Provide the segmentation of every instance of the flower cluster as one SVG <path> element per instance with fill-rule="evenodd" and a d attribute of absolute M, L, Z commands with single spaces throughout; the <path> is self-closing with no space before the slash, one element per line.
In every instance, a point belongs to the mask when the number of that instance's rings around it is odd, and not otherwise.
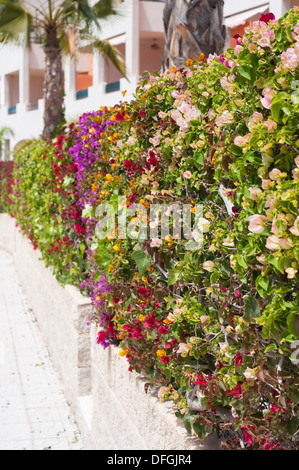
<path fill-rule="evenodd" d="M 210 433 L 221 428 L 234 431 L 234 438 L 222 444 L 230 448 L 267 449 L 298 449 L 298 367 L 294 358 L 294 349 L 298 336 L 299 207 L 298 88 L 298 9 L 294 8 L 278 21 L 269 13 L 250 25 L 243 37 L 236 38 L 236 46 L 219 56 L 199 57 L 197 61 L 188 60 L 186 67 L 145 76 L 137 88 L 134 101 L 83 115 L 73 131 L 68 129 L 62 138 L 76 168 L 74 200 L 65 208 L 68 219 L 63 237 L 57 234 L 58 247 L 73 227 L 73 216 L 84 230 L 75 231 L 83 245 L 85 264 L 82 270 L 81 289 L 91 296 L 94 312 L 92 320 L 99 328 L 97 342 L 106 348 L 112 345 L 120 347 L 120 355 L 127 358 L 129 369 L 145 374 L 149 384 L 160 386 L 159 398 L 172 400 L 188 431 L 203 439 Z M 196 206 L 201 205 L 202 236 L 200 246 L 178 236 L 170 208 L 175 204 L 189 206 L 193 224 L 196 219 Z M 121 233 L 123 226 L 117 221 L 103 238 L 98 235 L 102 220 L 97 207 L 105 204 L 116 209 L 120 220 L 125 213 L 135 236 Z M 151 219 L 149 212 L 153 204 L 164 205 L 173 231 L 160 238 L 158 230 L 154 238 L 142 237 L 141 222 L 153 229 L 160 229 L 160 218 Z M 27 199 L 20 188 L 24 183 L 24 167 L 17 171 L 16 199 L 20 204 L 24 227 L 30 228 L 33 222 L 21 204 Z M 55 179 L 58 170 L 55 166 L 47 169 Z M 223 422 L 223 409 L 228 410 L 230 418 Z M 51 217 L 43 212 L 44 221 Z"/>

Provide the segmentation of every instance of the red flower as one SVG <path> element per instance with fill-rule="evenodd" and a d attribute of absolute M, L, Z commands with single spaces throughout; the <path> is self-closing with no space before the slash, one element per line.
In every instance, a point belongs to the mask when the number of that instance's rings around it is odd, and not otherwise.
<path fill-rule="evenodd" d="M 123 165 L 126 166 L 124 167 L 128 169 L 132 168 L 133 164 L 131 161 L 127 160 L 126 159 L 123 163 Z"/>
<path fill-rule="evenodd" d="M 168 328 L 166 326 L 162 325 L 158 328 L 158 332 L 161 334 L 166 334 L 168 332 Z"/>
<path fill-rule="evenodd" d="M 170 360 L 168 356 L 164 356 L 162 357 L 161 358 L 161 362 L 165 364 L 168 364 Z"/>
<path fill-rule="evenodd" d="M 240 290 L 238 288 L 234 293 L 235 297 L 239 299 L 242 298 L 242 294 Z"/>
<path fill-rule="evenodd" d="M 237 356 L 234 358 L 235 365 L 237 366 L 242 365 L 242 364 L 244 360 L 241 354 L 239 352 L 235 355 Z"/>
<path fill-rule="evenodd" d="M 207 381 L 204 379 L 202 375 L 198 375 L 197 378 L 197 380 L 193 383 L 196 385 L 206 386 L 207 385 Z"/>
<path fill-rule="evenodd" d="M 241 397 L 243 392 L 242 389 L 242 383 L 240 382 L 238 382 L 237 386 L 233 389 L 231 391 L 232 395 L 236 397 L 236 398 L 240 398 Z"/>
<path fill-rule="evenodd" d="M 98 336 L 97 334 L 98 340 L 99 342 L 103 341 L 107 338 L 107 334 L 103 331 L 98 332 Z"/>
<path fill-rule="evenodd" d="M 272 13 L 268 13 L 266 14 L 262 14 L 259 20 L 260 21 L 267 23 L 271 20 L 275 21 L 275 15 Z"/>
<path fill-rule="evenodd" d="M 144 326 L 145 328 L 149 328 L 153 327 L 155 323 L 155 319 L 154 315 L 151 315 L 147 317 L 146 318 L 144 322 Z"/>
<path fill-rule="evenodd" d="M 150 294 L 150 290 L 142 286 L 141 285 L 138 289 L 138 294 L 146 297 L 147 296 Z"/>
<path fill-rule="evenodd" d="M 151 151 L 149 152 L 149 156 L 148 163 L 149 163 L 154 166 L 157 165 L 158 161 L 153 151 Z"/>
<path fill-rule="evenodd" d="M 281 410 L 280 409 L 275 403 L 272 403 L 269 411 L 271 412 L 269 413 L 277 413 Z"/>
<path fill-rule="evenodd" d="M 133 326 L 128 324 L 125 324 L 123 327 L 123 329 L 129 332 L 131 332 L 133 330 Z"/>
<path fill-rule="evenodd" d="M 166 342 L 164 347 L 166 348 L 164 349 L 170 349 L 174 347 L 176 345 L 177 341 L 175 338 L 170 342 Z"/>
<path fill-rule="evenodd" d="M 118 298 L 113 298 L 113 302 L 115 305 L 119 303 L 120 299 Z"/>
<path fill-rule="evenodd" d="M 136 327 L 132 333 L 132 335 L 131 336 L 136 339 L 138 339 L 142 337 L 142 328 L 140 327 Z"/>

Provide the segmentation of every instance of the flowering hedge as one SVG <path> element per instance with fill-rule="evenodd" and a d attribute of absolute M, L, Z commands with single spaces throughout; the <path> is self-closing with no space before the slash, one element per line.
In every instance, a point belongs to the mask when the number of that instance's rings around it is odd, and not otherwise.
<path fill-rule="evenodd" d="M 78 194 L 76 177 L 77 173 L 77 167 L 67 150 L 74 140 L 72 124 L 65 135 L 60 136 L 50 145 L 43 141 L 28 141 L 14 157 L 14 173 L 12 203 L 11 209 L 21 229 L 32 242 L 34 249 L 40 249 L 47 266 L 51 266 L 54 274 L 61 283 L 70 283 L 79 287 L 84 275 L 86 259 L 85 251 L 86 247 L 85 234 L 85 228 L 81 220 L 81 212 L 77 205 Z"/>
<path fill-rule="evenodd" d="M 5 162 L 0 162 L 0 212 L 5 212 L 7 211 L 11 201 L 10 200 L 11 188 L 12 182 L 13 162 L 11 161 L 7 161 Z"/>
<path fill-rule="evenodd" d="M 299 46 L 298 9 L 294 9 L 277 22 L 272 15 L 264 16 L 248 28 L 244 37 L 236 39 L 236 47 L 219 56 L 199 57 L 198 61 L 187 61 L 186 68 L 168 70 L 163 74 L 155 73 L 144 79 L 137 88 L 134 101 L 84 115 L 48 148 L 44 160 L 39 157 L 45 150 L 31 144 L 17 156 L 14 212 L 23 229 L 27 230 L 57 271 L 64 279 L 80 281 L 81 290 L 91 296 L 94 309 L 93 321 L 99 326 L 98 343 L 105 347 L 118 345 L 130 368 L 147 376 L 150 385 L 158 385 L 160 400 L 172 400 L 188 431 L 202 439 L 216 429 L 233 430 L 235 436 L 224 444 L 229 448 L 268 449 L 298 449 L 298 369 L 296 349 L 298 338 L 298 297 L 299 233 L 298 192 L 299 176 L 298 127 L 298 82 Z M 127 211 L 132 228 L 145 221 L 155 228 L 159 221 L 148 219 L 151 204 L 189 204 L 195 217 L 197 204 L 203 207 L 203 241 L 201 247 L 189 248 L 188 241 L 170 234 L 163 238 L 149 238 L 122 236 L 119 224 L 103 238 L 98 236 L 98 205 L 105 204 L 118 210 L 120 195 L 122 199 L 120 217 Z M 47 247 L 56 236 L 70 238 L 75 243 L 64 248 L 65 264 Z M 224 418 L 223 410 L 230 410 L 231 418 Z M 76 203 L 76 219 L 71 217 Z M 138 211 L 134 213 L 134 204 L 138 203 Z M 56 160 L 60 154 L 63 163 Z"/>

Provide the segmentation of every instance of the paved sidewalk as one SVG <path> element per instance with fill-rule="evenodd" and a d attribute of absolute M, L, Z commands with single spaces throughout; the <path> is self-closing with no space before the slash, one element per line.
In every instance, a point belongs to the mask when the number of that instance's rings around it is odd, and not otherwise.
<path fill-rule="evenodd" d="M 11 256 L 4 251 L 0 250 L 0 450 L 83 450 L 82 442 L 77 427 L 70 418 L 69 407 L 65 399 L 62 388 L 49 359 L 47 350 L 43 342 L 36 322 L 33 313 L 27 303 L 15 271 Z"/>

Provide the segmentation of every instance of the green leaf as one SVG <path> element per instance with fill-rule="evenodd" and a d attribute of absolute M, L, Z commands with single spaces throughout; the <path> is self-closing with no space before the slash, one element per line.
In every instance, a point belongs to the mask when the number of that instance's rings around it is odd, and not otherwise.
<path fill-rule="evenodd" d="M 148 267 L 152 264 L 152 260 L 150 256 L 146 254 L 141 250 L 137 250 L 133 252 L 132 257 L 134 261 L 135 261 L 138 269 L 139 275 L 142 276 L 144 275 Z"/>
<path fill-rule="evenodd" d="M 203 439 L 212 432 L 213 429 L 202 422 L 198 419 L 193 422 L 193 426 L 194 431 L 199 438 L 200 439 L 202 440 Z"/>
<path fill-rule="evenodd" d="M 169 276 L 168 281 L 168 286 L 174 285 L 177 280 L 179 276 L 179 273 L 177 273 L 173 271 L 172 271 Z"/>
<path fill-rule="evenodd" d="M 264 352 L 266 353 L 277 349 L 277 345 L 273 343 L 272 343 L 266 347 Z"/>
<path fill-rule="evenodd" d="M 260 316 L 260 309 L 257 301 L 254 296 L 247 295 L 245 297 L 244 295 L 245 309 L 244 318 L 247 322 L 251 322 L 253 319 L 261 317 Z"/>

